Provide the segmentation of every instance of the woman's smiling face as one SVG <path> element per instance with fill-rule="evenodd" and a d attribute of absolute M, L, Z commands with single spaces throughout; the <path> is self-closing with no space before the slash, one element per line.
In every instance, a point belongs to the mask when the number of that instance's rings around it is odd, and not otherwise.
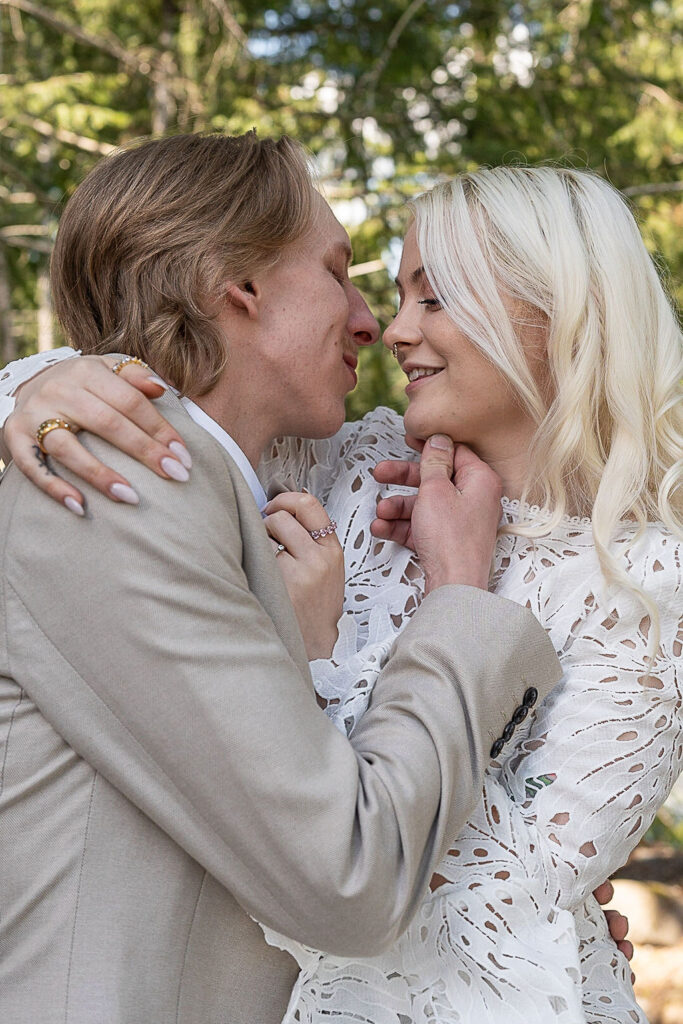
<path fill-rule="evenodd" d="M 514 438 L 516 443 L 533 433 L 534 424 L 512 386 L 498 369 L 458 328 L 444 311 L 428 280 L 417 243 L 415 225 L 407 231 L 397 282 L 400 302 L 399 312 L 384 334 L 383 342 L 390 350 L 395 344 L 400 366 L 408 377 L 406 392 L 410 402 L 405 415 L 406 432 L 423 439 L 435 433 L 445 433 L 457 442 L 466 443 L 488 461 L 504 455 Z"/>

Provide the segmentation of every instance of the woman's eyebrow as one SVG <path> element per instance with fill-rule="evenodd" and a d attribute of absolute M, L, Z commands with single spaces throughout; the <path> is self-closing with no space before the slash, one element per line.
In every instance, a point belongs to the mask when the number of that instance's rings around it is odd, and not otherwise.
<path fill-rule="evenodd" d="M 425 275 L 425 270 L 423 264 L 410 274 L 410 279 L 411 283 L 417 283 L 422 280 Z M 399 277 L 396 277 L 394 281 L 395 285 L 399 288 L 404 288 Z"/>

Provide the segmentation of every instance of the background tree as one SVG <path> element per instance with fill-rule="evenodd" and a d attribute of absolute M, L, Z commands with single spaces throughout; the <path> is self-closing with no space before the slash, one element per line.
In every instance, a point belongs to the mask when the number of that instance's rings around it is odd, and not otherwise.
<path fill-rule="evenodd" d="M 394 268 L 405 217 L 404 200 L 441 176 L 484 163 L 552 160 L 598 169 L 633 200 L 651 250 L 676 279 L 681 280 L 683 208 L 683 131 L 680 68 L 683 64 L 683 0 L 460 0 L 415 0 L 411 2 L 359 0 L 61 0 L 0 0 L 0 175 L 0 326 L 4 359 L 53 344 L 46 267 L 61 204 L 94 162 L 119 144 L 150 133 L 200 129 L 286 131 L 304 141 L 315 156 L 326 192 L 353 236 L 359 283 L 384 321 L 392 314 L 394 299 L 386 264 Z M 391 363 L 379 350 L 365 353 L 361 384 L 349 403 L 352 416 L 381 401 L 401 407 L 402 386 Z"/>

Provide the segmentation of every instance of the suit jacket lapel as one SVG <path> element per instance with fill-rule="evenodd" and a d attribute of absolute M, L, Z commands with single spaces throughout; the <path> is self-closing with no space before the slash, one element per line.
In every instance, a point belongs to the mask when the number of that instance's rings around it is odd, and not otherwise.
<path fill-rule="evenodd" d="M 216 445 L 224 458 L 237 505 L 242 539 L 242 564 L 251 590 L 273 622 L 279 635 L 292 659 L 312 687 L 312 682 L 303 640 L 293 608 L 273 553 L 272 544 L 264 528 L 261 516 L 251 491 L 236 464 L 227 451 L 205 430 L 193 421 L 176 395 L 169 390 L 157 402 L 158 406 L 171 405 L 180 410 L 189 422 L 183 430 L 193 445 L 198 443 Z"/>
<path fill-rule="evenodd" d="M 303 641 L 296 617 L 273 552 L 272 542 L 266 533 L 261 516 L 251 491 L 238 468 L 227 452 L 222 448 L 233 486 L 239 514 L 243 544 L 242 563 L 251 590 L 272 620 L 291 657 L 306 679 L 310 679 L 308 662 Z"/>

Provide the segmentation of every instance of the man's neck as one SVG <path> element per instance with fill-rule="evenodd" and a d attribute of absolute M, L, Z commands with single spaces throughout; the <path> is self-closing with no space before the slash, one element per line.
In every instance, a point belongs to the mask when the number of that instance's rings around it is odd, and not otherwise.
<path fill-rule="evenodd" d="M 237 397 L 230 407 L 220 393 L 217 387 L 210 392 L 199 397 L 191 396 L 191 400 L 226 431 L 242 451 L 254 469 L 258 467 L 264 450 L 272 438 L 271 432 L 265 429 L 257 413 L 252 409 L 248 411 L 242 407 Z"/>

